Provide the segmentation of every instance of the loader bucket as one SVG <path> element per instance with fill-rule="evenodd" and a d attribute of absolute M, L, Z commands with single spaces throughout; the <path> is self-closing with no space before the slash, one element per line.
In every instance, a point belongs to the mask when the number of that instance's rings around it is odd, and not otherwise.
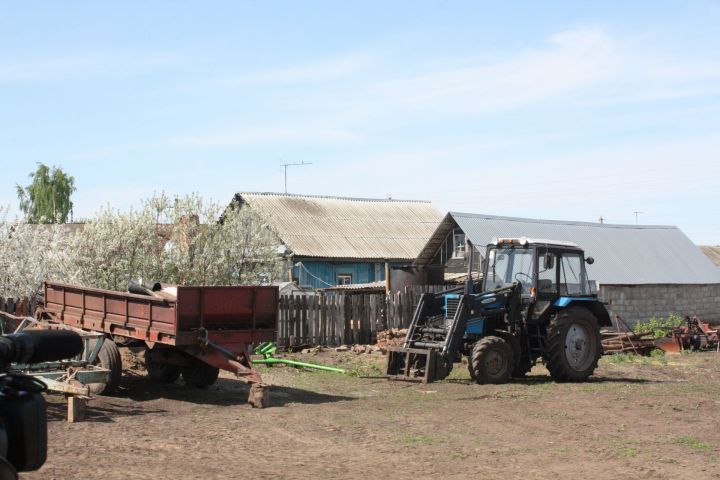
<path fill-rule="evenodd" d="M 667 354 L 680 354 L 682 350 L 681 346 L 675 337 L 664 337 L 654 341 L 656 347 L 662 350 Z"/>
<path fill-rule="evenodd" d="M 429 349 L 419 349 L 400 347 L 388 347 L 388 352 L 386 368 L 386 378 L 393 380 L 415 381 L 424 383 L 428 383 L 445 378 L 449 373 L 444 366 L 439 350 Z"/>

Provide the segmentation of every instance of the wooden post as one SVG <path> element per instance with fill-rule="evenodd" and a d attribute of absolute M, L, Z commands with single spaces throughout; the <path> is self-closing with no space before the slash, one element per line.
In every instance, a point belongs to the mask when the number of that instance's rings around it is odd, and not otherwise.
<path fill-rule="evenodd" d="M 68 413 L 67 419 L 68 423 L 73 423 L 81 421 L 85 419 L 86 414 L 86 410 L 87 398 L 80 396 L 71 395 L 67 397 Z"/>

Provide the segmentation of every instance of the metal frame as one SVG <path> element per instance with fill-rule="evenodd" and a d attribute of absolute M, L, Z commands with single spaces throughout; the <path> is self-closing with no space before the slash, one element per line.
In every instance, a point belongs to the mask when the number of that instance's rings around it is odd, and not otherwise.
<path fill-rule="evenodd" d="M 84 344 L 83 352 L 74 358 L 60 361 L 25 364 L 16 363 L 11 365 L 10 371 L 26 374 L 40 379 L 50 391 L 73 395 L 91 396 L 88 384 L 95 383 L 107 383 L 110 378 L 110 370 L 94 365 L 97 360 L 98 355 L 106 338 L 104 334 L 96 332 L 91 332 L 61 324 L 50 324 L 28 317 L 18 317 L 5 313 L 1 313 L 4 318 L 13 321 L 21 321 L 12 333 L 20 333 L 28 328 L 51 329 L 61 329 L 75 331 L 82 337 Z M 0 322 L 0 333 L 5 334 L 4 322 Z"/>

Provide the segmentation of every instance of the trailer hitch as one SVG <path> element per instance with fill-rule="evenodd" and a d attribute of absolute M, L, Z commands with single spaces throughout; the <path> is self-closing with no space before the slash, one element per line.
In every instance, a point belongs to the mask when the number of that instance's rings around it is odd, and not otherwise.
<path fill-rule="evenodd" d="M 257 355 L 262 355 L 263 359 L 253 359 L 251 360 L 253 364 L 263 364 L 271 366 L 277 364 L 284 364 L 300 368 L 308 368 L 344 374 L 348 372 L 345 369 L 310 363 L 286 359 L 276 358 L 273 354 L 277 351 L 277 346 L 271 342 L 264 342 L 257 347 L 254 352 Z"/>

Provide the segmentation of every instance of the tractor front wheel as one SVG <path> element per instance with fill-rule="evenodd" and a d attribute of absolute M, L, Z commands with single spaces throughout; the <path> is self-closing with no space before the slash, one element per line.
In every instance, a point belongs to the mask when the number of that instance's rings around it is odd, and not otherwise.
<path fill-rule="evenodd" d="M 573 382 L 585 381 L 595 370 L 602 352 L 600 331 L 597 320 L 590 311 L 582 307 L 569 307 L 556 315 L 550 322 L 547 332 L 547 350 L 545 363 L 554 381 Z"/>
<path fill-rule="evenodd" d="M 476 342 L 473 348 L 469 363 L 470 375 L 478 384 L 495 384 L 506 383 L 510 378 L 514 365 L 514 361 L 512 348 L 504 339 L 494 336 L 487 336 Z"/>

